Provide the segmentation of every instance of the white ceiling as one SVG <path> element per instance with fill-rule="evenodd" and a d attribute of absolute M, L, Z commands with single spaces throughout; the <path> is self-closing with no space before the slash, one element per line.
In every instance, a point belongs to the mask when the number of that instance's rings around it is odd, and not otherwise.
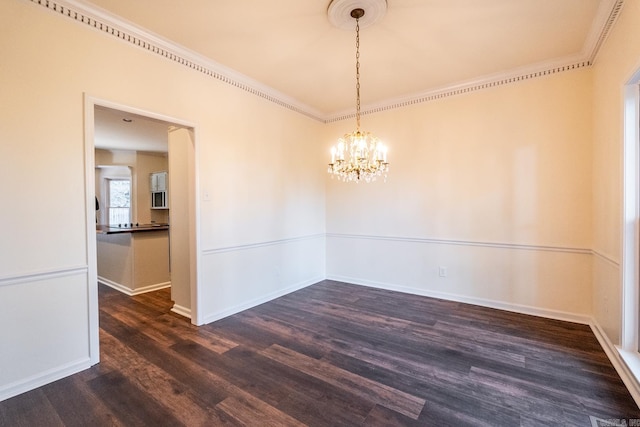
<path fill-rule="evenodd" d="M 546 63 L 589 57 L 611 10 L 614 0 L 388 0 L 388 12 L 377 24 L 361 30 L 361 89 L 363 105 L 371 105 L 465 82 L 481 77 Z M 253 79 L 326 116 L 353 110 L 355 105 L 355 32 L 336 29 L 329 22 L 326 11 L 331 0 L 180 0 L 78 0 L 77 2 L 102 11 L 175 43 Z"/>
<path fill-rule="evenodd" d="M 94 112 L 94 148 L 113 150 L 127 150 L 153 152 L 168 152 L 168 135 L 170 123 L 143 116 L 104 107 L 96 106 Z"/>

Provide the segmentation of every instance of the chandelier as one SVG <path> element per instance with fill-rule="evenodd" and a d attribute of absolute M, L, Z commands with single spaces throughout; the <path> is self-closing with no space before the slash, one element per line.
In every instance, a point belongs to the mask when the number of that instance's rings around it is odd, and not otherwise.
<path fill-rule="evenodd" d="M 359 60 L 360 56 L 359 48 L 360 42 L 359 36 L 360 20 L 366 12 L 361 8 L 351 9 L 350 15 L 356 23 L 356 130 L 343 136 L 331 150 L 331 161 L 328 168 L 328 173 L 345 182 L 373 182 L 380 176 L 384 176 L 385 182 L 389 168 L 387 160 L 387 147 L 376 137 L 369 132 L 362 131 L 360 127 L 360 64 Z"/>

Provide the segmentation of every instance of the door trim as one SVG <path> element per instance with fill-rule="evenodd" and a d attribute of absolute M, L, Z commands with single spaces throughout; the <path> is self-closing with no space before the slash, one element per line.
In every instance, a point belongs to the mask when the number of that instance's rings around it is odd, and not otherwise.
<path fill-rule="evenodd" d="M 140 109 L 89 95 L 84 92 L 84 133 L 85 167 L 85 184 L 86 252 L 88 268 L 87 273 L 88 286 L 89 330 L 89 354 L 92 365 L 99 362 L 99 316 L 98 293 L 97 256 L 97 241 L 95 227 L 95 117 L 94 110 L 96 106 L 114 109 L 159 120 L 182 127 L 191 128 L 194 136 L 194 147 L 192 177 L 194 200 L 190 201 L 194 208 L 190 219 L 194 224 L 193 248 L 192 275 L 195 279 L 191 284 L 191 322 L 196 325 L 202 325 L 198 301 L 199 287 L 201 282 L 199 267 L 201 265 L 200 244 L 199 192 L 198 129 L 193 123 L 173 117 Z"/>

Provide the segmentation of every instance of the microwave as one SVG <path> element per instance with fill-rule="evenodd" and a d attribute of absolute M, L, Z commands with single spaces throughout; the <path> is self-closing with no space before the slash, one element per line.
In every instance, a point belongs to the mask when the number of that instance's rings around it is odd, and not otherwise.
<path fill-rule="evenodd" d="M 151 209 L 168 209 L 167 191 L 155 191 L 151 193 Z"/>

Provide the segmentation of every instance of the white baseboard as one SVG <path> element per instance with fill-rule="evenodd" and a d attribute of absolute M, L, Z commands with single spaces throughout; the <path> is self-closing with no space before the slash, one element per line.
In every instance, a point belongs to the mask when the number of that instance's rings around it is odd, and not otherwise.
<path fill-rule="evenodd" d="M 590 324 L 591 329 L 617 372 L 626 386 L 635 402 L 640 408 L 640 384 L 627 363 L 624 356 L 624 350 L 622 350 L 613 344 L 599 324 L 594 318 L 592 318 Z"/>
<path fill-rule="evenodd" d="M 591 321 L 591 317 L 587 315 L 542 308 L 506 302 L 487 299 L 433 291 L 417 288 L 372 281 L 362 280 L 351 277 L 332 275 L 326 279 L 348 283 L 382 289 L 447 300 L 475 305 L 507 311 L 524 314 L 588 325 Z"/>
<path fill-rule="evenodd" d="M 317 283 L 325 279 L 324 276 L 320 276 L 300 282 L 285 288 L 235 306 L 221 311 L 207 314 L 203 318 L 203 324 L 210 323 L 224 318 L 259 305 L 268 302 L 277 298 Z"/>
<path fill-rule="evenodd" d="M 0 401 L 2 401 L 61 379 L 87 369 L 92 366 L 90 358 L 84 358 L 79 360 L 63 365 L 6 385 L 0 388 Z"/>
<path fill-rule="evenodd" d="M 191 319 L 191 310 L 188 308 L 179 305 L 174 303 L 173 308 L 172 306 L 171 311 L 177 314 L 187 318 Z"/>
<path fill-rule="evenodd" d="M 132 289 L 126 286 L 110 280 L 100 276 L 98 276 L 98 283 L 108 286 L 121 292 L 129 296 L 133 296 L 166 288 L 171 286 L 171 282 L 165 282 L 151 285 L 135 289 Z"/>

